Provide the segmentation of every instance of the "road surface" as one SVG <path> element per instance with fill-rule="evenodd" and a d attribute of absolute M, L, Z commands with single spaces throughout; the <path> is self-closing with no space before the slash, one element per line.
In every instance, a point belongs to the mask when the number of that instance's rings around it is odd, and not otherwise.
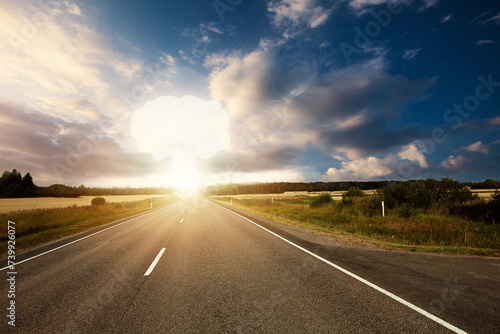
<path fill-rule="evenodd" d="M 469 257 L 454 257 L 375 250 L 348 244 L 339 239 L 319 236 L 226 208 L 206 200 L 197 199 L 180 201 L 137 217 L 118 222 L 17 255 L 15 271 L 15 327 L 8 325 L 10 276 L 6 260 L 1 261 L 2 324 L 0 332 L 41 333 L 451 333 L 455 332 L 498 333 L 500 328 L 500 260 Z"/>

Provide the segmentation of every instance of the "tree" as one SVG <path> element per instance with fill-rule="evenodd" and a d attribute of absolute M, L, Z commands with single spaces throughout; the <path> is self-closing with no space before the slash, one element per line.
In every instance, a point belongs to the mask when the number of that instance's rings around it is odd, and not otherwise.
<path fill-rule="evenodd" d="M 484 188 L 485 189 L 496 189 L 500 188 L 500 183 L 498 180 L 492 179 L 486 179 L 482 184 L 482 185 Z"/>
<path fill-rule="evenodd" d="M 21 184 L 23 191 L 23 195 L 26 197 L 33 195 L 35 191 L 36 187 L 31 176 L 29 172 L 22 178 Z"/>
<path fill-rule="evenodd" d="M 13 169 L 11 173 L 7 176 L 6 185 L 8 186 L 12 184 L 21 184 L 22 178 L 21 174 L 15 169 Z"/>
<path fill-rule="evenodd" d="M 11 198 L 18 198 L 23 196 L 23 189 L 21 185 L 20 184 L 12 183 L 14 184 L 10 184 L 6 189 L 4 195 L 4 197 Z"/>

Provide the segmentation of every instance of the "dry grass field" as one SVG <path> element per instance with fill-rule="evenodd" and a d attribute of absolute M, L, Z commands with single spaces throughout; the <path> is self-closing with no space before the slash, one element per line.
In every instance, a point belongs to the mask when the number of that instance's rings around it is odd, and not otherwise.
<path fill-rule="evenodd" d="M 344 191 L 322 192 L 315 192 L 299 191 L 297 192 L 288 192 L 277 194 L 250 194 L 232 195 L 208 196 L 214 199 L 220 199 L 230 197 L 240 200 L 245 199 L 273 199 L 277 200 L 286 199 L 292 199 L 297 198 L 301 196 L 312 196 L 310 197 L 318 196 L 325 193 L 329 193 L 334 200 L 341 200 Z M 489 198 L 495 191 L 495 189 L 477 189 L 475 190 L 471 190 L 472 193 L 476 193 L 479 197 L 484 198 Z M 363 192 L 367 195 L 372 195 L 376 194 L 376 190 L 366 190 Z"/>
<path fill-rule="evenodd" d="M 129 196 L 110 196 L 106 199 L 115 202 L 102 205 L 89 205 L 92 197 L 80 202 L 81 205 L 72 205 L 78 203 L 63 201 L 57 202 L 58 199 L 53 198 L 37 199 L 46 201 L 42 204 L 52 207 L 48 208 L 27 209 L 6 213 L 0 213 L 0 258 L 7 253 L 7 225 L 9 220 L 15 222 L 16 244 L 16 250 L 26 249 L 81 232 L 115 221 L 150 210 L 151 198 L 153 209 L 175 202 L 178 198 L 172 194 L 162 196 Z M 55 203 L 67 207 L 54 207 Z"/>
<path fill-rule="evenodd" d="M 492 196 L 490 195 L 493 195 L 496 189 L 473 189 L 475 190 L 471 190 L 471 192 L 476 194 L 481 198 L 488 198 Z"/>
<path fill-rule="evenodd" d="M 0 213 L 6 213 L 23 210 L 43 209 L 50 208 L 61 208 L 75 205 L 78 206 L 87 206 L 91 205 L 91 200 L 98 196 L 83 196 L 79 198 L 26 198 L 4 199 L 0 199 Z M 136 201 L 158 197 L 163 197 L 167 195 L 123 195 L 121 196 L 99 196 L 105 198 L 106 202 L 115 203 Z"/>

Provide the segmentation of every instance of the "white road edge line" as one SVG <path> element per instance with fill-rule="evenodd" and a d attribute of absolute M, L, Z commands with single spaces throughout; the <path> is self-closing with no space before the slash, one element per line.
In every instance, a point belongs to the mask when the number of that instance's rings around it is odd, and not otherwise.
<path fill-rule="evenodd" d="M 128 220 L 123 222 L 104 229 L 91 234 L 63 245 L 59 246 L 55 248 L 26 259 L 15 263 L 16 266 L 20 264 L 36 258 L 47 254 L 75 243 L 80 241 L 98 234 L 105 231 L 119 226 L 144 216 L 154 212 L 163 208 L 165 208 L 165 205 L 154 210 L 150 211 Z M 11 266 L 8 266 L 1 268 L 0 271 L 2 271 L 9 268 Z M 175 203 L 177 202 L 175 202 L 171 204 L 167 204 L 167 206 L 169 206 Z"/>
<path fill-rule="evenodd" d="M 365 284 L 378 291 L 395 300 L 419 313 L 443 326 L 456 333 L 461 334 L 466 334 L 468 333 L 439 318 L 419 307 L 370 282 L 355 274 L 329 261 L 306 249 L 288 240 L 258 224 L 247 218 L 233 211 L 222 206 L 217 203 L 213 203 L 224 209 L 248 221 L 269 233 L 277 237 L 295 247 L 306 253 L 331 266 L 340 271 Z"/>
<path fill-rule="evenodd" d="M 144 275 L 145 276 L 149 276 L 153 270 L 163 254 L 166 249 L 167 248 L 162 248 L 150 266 Z"/>

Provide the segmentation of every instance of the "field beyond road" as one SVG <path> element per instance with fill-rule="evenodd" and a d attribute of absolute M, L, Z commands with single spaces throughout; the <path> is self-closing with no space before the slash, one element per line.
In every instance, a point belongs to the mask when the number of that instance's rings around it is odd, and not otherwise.
<path fill-rule="evenodd" d="M 4 198 L 0 199 L 0 213 L 7 213 L 15 211 L 52 208 L 59 208 L 73 206 L 87 206 L 91 205 L 91 200 L 97 196 L 82 196 L 78 198 L 41 197 L 39 198 Z M 158 197 L 163 197 L 167 195 L 120 195 L 118 196 L 98 196 L 105 198 L 107 203 L 115 203 L 137 201 Z"/>

